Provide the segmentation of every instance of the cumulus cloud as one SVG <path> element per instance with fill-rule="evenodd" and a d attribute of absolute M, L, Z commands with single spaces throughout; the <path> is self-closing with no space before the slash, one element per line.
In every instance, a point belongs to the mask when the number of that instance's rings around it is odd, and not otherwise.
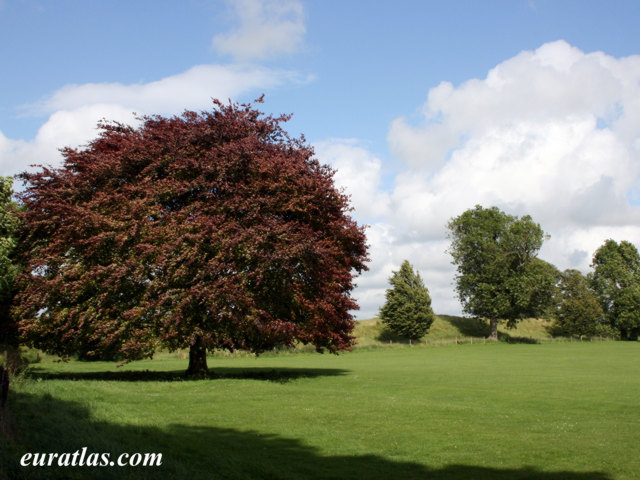
<path fill-rule="evenodd" d="M 231 55 L 240 61 L 257 60 L 262 60 L 280 55 L 293 53 L 301 46 L 306 30 L 304 19 L 304 10 L 300 2 L 296 0 L 230 0 L 229 2 L 240 25 L 236 29 L 228 33 L 216 35 L 213 39 L 213 47 L 221 53 Z"/>
<path fill-rule="evenodd" d="M 96 124 L 103 119 L 131 124 L 135 123 L 135 114 L 180 114 L 186 109 L 200 110 L 212 108 L 212 98 L 226 100 L 247 92 L 266 89 L 293 82 L 304 81 L 295 72 L 271 69 L 257 66 L 223 65 L 199 65 L 181 73 L 148 83 L 133 84 L 109 83 L 93 83 L 78 85 L 67 85 L 37 103 L 23 106 L 23 111 L 29 115 L 49 115 L 48 119 L 40 128 L 35 138 L 29 141 L 7 140 L 0 131 L 0 173 L 7 175 L 26 170 L 31 164 L 43 164 L 58 165 L 61 160 L 59 149 L 67 146 L 76 147 L 87 143 L 96 136 Z"/>
<path fill-rule="evenodd" d="M 62 110 L 54 112 L 40 128 L 35 137 L 30 141 L 6 139 L 0 131 L 0 175 L 12 175 L 29 169 L 33 165 L 46 165 L 59 166 L 62 159 L 59 149 L 67 146 L 76 147 L 86 144 L 97 135 L 97 122 L 104 119 L 130 124 L 135 124 L 135 117 L 131 110 L 121 106 L 109 104 L 94 104 L 71 110 Z"/>
<path fill-rule="evenodd" d="M 127 85 L 119 83 L 91 83 L 79 85 L 68 85 L 56 91 L 49 97 L 35 104 L 23 107 L 27 112 L 34 114 L 82 108 L 88 105 L 101 104 L 121 105 L 139 112 L 150 112 L 164 114 L 179 113 L 186 109 L 195 109 L 210 108 L 212 97 L 225 101 L 249 90 L 272 88 L 283 84 L 302 80 L 295 72 L 269 69 L 257 66 L 227 65 L 197 65 L 184 72 L 161 79 L 153 82 Z"/>
<path fill-rule="evenodd" d="M 0 175 L 5 176 L 9 176 L 13 175 L 19 171 L 14 168 L 14 165 L 18 163 L 16 159 L 17 152 L 19 152 L 23 146 L 24 142 L 14 140 L 7 138 L 0 130 Z"/>
<path fill-rule="evenodd" d="M 420 212 L 420 219 L 433 219 L 429 223 L 442 224 L 442 208 L 435 208 L 444 203 L 449 214 L 460 212 L 476 203 L 501 205 L 516 213 L 530 213 L 550 228 L 558 226 L 578 227 L 595 223 L 608 224 L 638 220 L 638 212 L 629 206 L 625 195 L 634 185 L 640 171 L 635 153 L 621 142 L 611 130 L 597 128 L 595 117 L 567 118 L 561 121 L 520 122 L 507 126 L 495 126 L 471 137 L 452 152 L 449 160 L 433 175 L 426 175 L 413 169 L 399 175 L 394 197 L 400 202 L 407 221 L 427 233 L 440 233 L 416 218 L 415 211 Z"/>
<path fill-rule="evenodd" d="M 544 45 L 535 51 L 525 51 L 493 68 L 484 80 L 472 79 L 457 88 L 447 81 L 430 90 L 423 111 L 425 122 L 422 127 L 410 127 L 403 118 L 396 121 L 388 136 L 391 144 L 406 149 L 411 142 L 395 137 L 412 133 L 416 147 L 413 155 L 398 150 L 398 156 L 410 164 L 422 164 L 425 160 L 419 143 L 434 130 L 446 134 L 440 143 L 450 148 L 458 145 L 461 139 L 497 126 L 508 126 L 521 121 L 540 122 L 563 121 L 570 117 L 594 116 L 607 124 L 614 123 L 622 126 L 626 121 L 638 119 L 637 104 L 638 83 L 634 79 L 638 74 L 638 57 L 616 59 L 601 52 L 585 54 L 562 40 Z M 632 112 L 624 109 L 633 106 Z M 445 160 L 429 158 L 428 161 Z"/>
<path fill-rule="evenodd" d="M 563 41 L 543 45 L 535 51 L 525 51 L 491 69 L 485 79 L 472 79 L 458 86 L 444 82 L 430 90 L 422 110 L 422 122 L 416 125 L 401 117 L 390 124 L 388 136 L 389 146 L 401 164 L 389 197 L 389 215 L 382 219 L 387 236 L 370 235 L 373 252 L 390 251 L 383 263 L 374 261 L 370 280 L 364 277 L 360 284 L 372 289 L 360 295 L 363 313 L 375 311 L 375 300 L 380 305 L 381 280 L 407 258 L 419 269 L 432 294 L 434 309 L 445 314 L 461 311 L 453 292 L 455 272 L 445 251 L 448 245 L 446 225 L 449 219 L 478 204 L 489 207 L 495 205 L 512 214 L 531 214 L 551 236 L 540 256 L 561 268 L 588 269 L 594 251 L 608 238 L 629 240 L 640 246 L 640 208 L 628 199 L 637 197 L 640 167 L 640 56 L 616 58 L 601 52 L 585 53 Z"/>
<path fill-rule="evenodd" d="M 336 171 L 334 178 L 335 184 L 351 197 L 351 202 L 358 220 L 366 223 L 385 216 L 389 213 L 389 194 L 382 190 L 382 161 L 353 139 L 330 139 L 314 144 L 316 156 L 322 163 L 332 166 Z"/>

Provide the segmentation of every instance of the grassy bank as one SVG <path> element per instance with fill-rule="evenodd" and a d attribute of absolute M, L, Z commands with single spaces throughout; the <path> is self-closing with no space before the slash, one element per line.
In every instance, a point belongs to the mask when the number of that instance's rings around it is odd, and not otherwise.
<path fill-rule="evenodd" d="M 426 336 L 414 343 L 438 344 L 459 342 L 469 343 L 472 339 L 481 340 L 489 336 L 489 329 L 488 322 L 476 319 L 444 315 L 438 315 Z M 541 319 L 526 319 L 519 322 L 515 328 L 508 328 L 504 325 L 499 325 L 499 338 L 504 341 L 509 342 L 531 343 L 537 341 L 552 340 L 548 329 L 550 325 L 548 321 Z M 409 344 L 408 340 L 394 335 L 386 329 L 379 319 L 357 321 L 355 333 L 358 341 L 358 347 L 379 347 L 397 344 Z"/>

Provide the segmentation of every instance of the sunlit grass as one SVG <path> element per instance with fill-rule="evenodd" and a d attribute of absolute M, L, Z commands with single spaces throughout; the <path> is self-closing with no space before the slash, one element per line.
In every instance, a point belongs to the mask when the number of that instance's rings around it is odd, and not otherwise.
<path fill-rule="evenodd" d="M 381 478 L 518 478 L 558 480 L 633 479 L 640 468 L 637 447 L 640 440 L 640 347 L 639 343 L 598 342 L 590 343 L 547 343 L 534 345 L 497 343 L 361 350 L 341 355 L 298 354 L 262 357 L 210 357 L 211 379 L 186 381 L 182 376 L 187 361 L 176 354 L 162 354 L 158 359 L 135 362 L 119 369 L 113 363 L 45 362 L 36 365 L 29 376 L 16 382 L 11 396 L 12 439 L 3 438 L 0 458 L 6 478 Z M 161 452 L 165 462 L 161 468 L 102 469 L 68 468 L 58 471 L 17 467 L 17 461 L 24 452 L 72 452 L 84 446 L 95 452 Z"/>

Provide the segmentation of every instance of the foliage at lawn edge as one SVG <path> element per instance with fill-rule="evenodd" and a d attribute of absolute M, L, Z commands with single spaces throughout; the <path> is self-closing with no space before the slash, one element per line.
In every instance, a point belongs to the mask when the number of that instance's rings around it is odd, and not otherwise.
<path fill-rule="evenodd" d="M 552 331 L 555 335 L 583 335 L 587 336 L 602 335 L 614 335 L 615 331 L 607 327 L 603 311 L 595 294 L 591 287 L 590 279 L 577 270 L 570 269 L 562 272 L 558 286 L 557 307 L 554 313 L 555 321 Z"/>
<path fill-rule="evenodd" d="M 634 245 L 626 240 L 619 243 L 609 238 L 594 254 L 592 266 L 594 270 L 592 278 L 594 288 L 610 326 L 619 332 L 623 340 L 637 340 L 640 334 L 640 271 L 640 255 Z"/>

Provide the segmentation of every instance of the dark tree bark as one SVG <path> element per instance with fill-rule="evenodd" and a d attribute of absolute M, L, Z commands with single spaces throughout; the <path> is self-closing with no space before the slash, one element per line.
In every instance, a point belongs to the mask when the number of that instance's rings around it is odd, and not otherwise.
<path fill-rule="evenodd" d="M 189 356 L 189 363 L 187 371 L 187 376 L 206 376 L 208 370 L 206 356 L 206 349 L 201 336 L 196 336 L 190 347 Z"/>
<path fill-rule="evenodd" d="M 6 404 L 8 396 L 10 382 L 9 375 L 9 370 L 4 368 L 5 367 L 0 366 L 0 407 L 4 408 Z"/>

